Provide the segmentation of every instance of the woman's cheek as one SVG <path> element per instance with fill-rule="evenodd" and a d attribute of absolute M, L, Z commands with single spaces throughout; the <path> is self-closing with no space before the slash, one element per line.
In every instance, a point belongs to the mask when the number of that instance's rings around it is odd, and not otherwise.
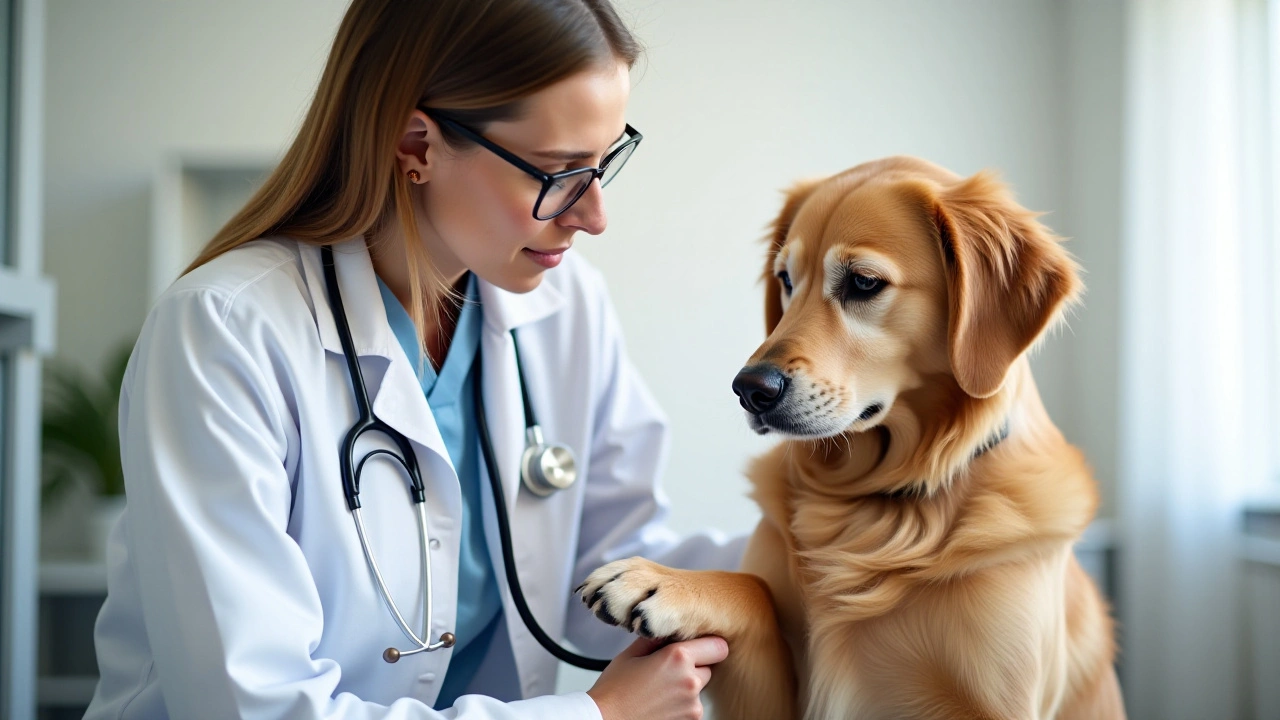
<path fill-rule="evenodd" d="M 503 211 L 497 214 L 502 218 L 505 233 L 510 242 L 518 243 L 520 249 L 528 245 L 528 240 L 536 236 L 545 223 L 534 218 L 533 214 L 534 206 L 538 197 L 537 191 L 528 192 L 527 188 L 515 189 L 501 205 Z"/>

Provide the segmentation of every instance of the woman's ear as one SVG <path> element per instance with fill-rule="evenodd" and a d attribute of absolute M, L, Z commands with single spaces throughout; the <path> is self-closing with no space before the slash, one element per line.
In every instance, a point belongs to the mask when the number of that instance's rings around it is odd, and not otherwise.
<path fill-rule="evenodd" d="M 416 184 L 428 181 L 430 176 L 430 154 L 433 139 L 439 138 L 439 128 L 424 112 L 415 109 L 407 120 L 404 132 L 397 143 L 396 152 L 398 166 L 400 174 L 408 177 L 412 183 Z"/>
<path fill-rule="evenodd" d="M 1060 319 L 1067 305 L 1076 302 L 1083 289 L 1076 264 L 1055 236 L 1035 219 L 1038 215 L 1018 205 L 1007 188 L 990 173 L 982 172 L 939 190 L 933 201 L 933 214 L 938 231 L 948 278 L 949 312 L 949 349 L 953 373 L 960 387 L 972 397 L 988 397 L 999 390 L 1011 365 L 1052 325 Z"/>
<path fill-rule="evenodd" d="M 801 207 L 819 185 L 828 178 L 811 178 L 798 181 L 785 191 L 786 198 L 782 210 L 770 226 L 770 231 L 765 239 L 768 245 L 762 277 L 765 289 L 765 328 L 767 337 L 775 329 L 783 314 L 780 284 L 774 275 L 774 263 L 777 254 L 785 242 L 792 224 Z"/>

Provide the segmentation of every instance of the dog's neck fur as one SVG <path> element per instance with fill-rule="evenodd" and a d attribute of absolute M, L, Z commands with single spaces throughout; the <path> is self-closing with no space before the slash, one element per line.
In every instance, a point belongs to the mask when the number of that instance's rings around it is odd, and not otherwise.
<path fill-rule="evenodd" d="M 1011 434 L 1021 433 L 1029 423 L 1038 426 L 1048 422 L 1024 359 L 1014 365 L 1003 388 L 990 398 L 974 398 L 965 394 L 950 376 L 933 376 L 921 387 L 899 395 L 886 419 L 873 430 L 807 442 L 812 446 L 809 453 L 794 452 L 794 478 L 813 485 L 812 490 L 832 494 L 833 498 L 852 499 L 862 496 L 904 496 L 931 497 L 951 487 L 978 457 Z"/>
<path fill-rule="evenodd" d="M 920 496 L 936 489 L 926 478 L 907 482 L 897 489 L 884 491 L 879 494 L 889 498 L 900 499 L 908 499 L 913 496 Z M 974 451 L 969 459 L 971 463 L 982 455 L 996 447 L 1008 437 L 1009 429 L 1009 423 L 1007 417 L 999 428 L 980 445 Z"/>

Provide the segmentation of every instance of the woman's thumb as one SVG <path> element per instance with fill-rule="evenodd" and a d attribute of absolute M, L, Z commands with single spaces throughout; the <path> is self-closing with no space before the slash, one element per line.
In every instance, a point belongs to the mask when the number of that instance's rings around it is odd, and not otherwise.
<path fill-rule="evenodd" d="M 639 637 L 625 649 L 618 654 L 617 658 L 633 658 L 646 656 L 665 645 L 665 641 L 641 637 Z"/>

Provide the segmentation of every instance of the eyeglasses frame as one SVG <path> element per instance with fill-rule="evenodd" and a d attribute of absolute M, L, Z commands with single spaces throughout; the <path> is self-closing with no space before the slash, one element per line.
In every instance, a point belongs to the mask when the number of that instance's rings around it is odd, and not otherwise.
<path fill-rule="evenodd" d="M 533 217 L 540 221 L 548 221 L 566 212 L 580 199 L 595 180 L 602 180 L 602 189 L 605 185 L 602 179 L 613 159 L 629 147 L 633 150 L 644 137 L 629 124 L 625 125 L 624 135 L 627 139 L 603 157 L 598 167 L 584 167 L 548 174 L 510 151 L 491 141 L 472 129 L 435 110 L 421 107 L 419 109 L 439 124 L 446 126 L 497 155 L 506 161 L 542 183 L 541 189 L 532 211 Z M 562 208 L 553 214 L 541 218 L 538 213 L 542 202 L 554 183 L 561 180 L 578 177 L 590 173 L 592 178 L 583 184 L 577 195 Z"/>

